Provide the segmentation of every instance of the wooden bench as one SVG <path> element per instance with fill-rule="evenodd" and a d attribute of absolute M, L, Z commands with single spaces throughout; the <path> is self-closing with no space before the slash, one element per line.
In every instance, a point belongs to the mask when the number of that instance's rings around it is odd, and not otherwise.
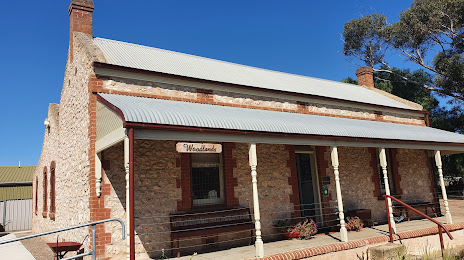
<path fill-rule="evenodd" d="M 180 239 L 194 237 L 205 237 L 222 233 L 241 231 L 250 230 L 250 242 L 252 242 L 254 227 L 249 208 L 243 207 L 238 207 L 236 208 L 226 208 L 204 211 L 193 211 L 177 212 L 170 215 L 171 241 L 171 246 L 172 250 L 177 249 L 177 257 L 180 257 Z M 177 242 L 175 248 L 174 246 L 174 242 Z"/>
<path fill-rule="evenodd" d="M 404 202 L 413 208 L 418 209 L 424 209 L 426 215 L 428 215 L 428 208 L 430 208 L 433 213 L 435 217 L 437 217 L 436 208 L 436 204 L 435 204 L 431 202 L 419 202 L 415 201 L 417 202 Z M 409 212 L 407 208 L 400 204 L 393 204 L 393 209 L 394 213 L 398 214 L 398 216 L 405 214 L 409 222 L 410 219 Z"/>

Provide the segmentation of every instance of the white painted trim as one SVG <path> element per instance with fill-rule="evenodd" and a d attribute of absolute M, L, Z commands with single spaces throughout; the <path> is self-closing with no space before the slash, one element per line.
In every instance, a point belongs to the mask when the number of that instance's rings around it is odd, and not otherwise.
<path fill-rule="evenodd" d="M 95 170 L 96 188 L 96 195 L 99 199 L 101 195 L 101 191 L 102 173 L 102 168 L 101 157 L 101 153 L 96 153 L 95 156 Z"/>
<path fill-rule="evenodd" d="M 372 147 L 377 148 L 380 146 L 387 148 L 415 149 L 428 150 L 434 149 L 438 150 L 442 149 L 459 153 L 464 153 L 464 147 L 428 144 L 417 144 L 397 142 L 391 143 L 385 143 L 381 140 L 372 141 L 370 142 L 362 141 L 358 142 L 338 140 L 336 141 L 323 138 L 318 139 L 302 136 L 286 136 L 282 137 L 274 136 L 257 135 L 247 134 L 231 134 L 206 132 L 157 130 L 149 129 L 135 129 L 134 135 L 136 139 L 169 140 L 189 141 L 212 142 L 222 142 L 257 143 L 280 144 L 304 145 L 327 146 L 365 147 Z"/>
<path fill-rule="evenodd" d="M 253 208 L 255 223 L 255 231 L 256 239 L 255 243 L 256 255 L 257 258 L 264 258 L 264 249 L 261 231 L 260 215 L 259 200 L 257 184 L 257 170 L 256 172 L 257 164 L 257 158 L 256 143 L 249 143 L 249 163 L 251 170 L 252 183 L 253 195 Z"/>
<path fill-rule="evenodd" d="M 440 184 L 442 192 L 443 199 L 445 208 L 445 214 L 447 222 L 447 224 L 451 224 L 453 223 L 451 214 L 449 208 L 447 195 L 443 177 L 442 162 L 441 158 L 441 154 L 439 150 L 437 150 L 434 155 L 436 163 L 438 170 Z"/>
<path fill-rule="evenodd" d="M 384 180 L 385 194 L 387 195 L 391 195 L 390 190 L 389 184 L 389 180 L 387 166 L 387 160 L 385 148 L 380 148 L 379 151 L 379 158 Z M 396 225 L 393 217 L 393 213 L 392 202 L 390 198 L 387 198 L 387 202 L 389 209 L 389 216 L 387 216 L 390 220 L 391 225 L 394 232 L 394 233 L 398 233 L 396 231 Z"/>
<path fill-rule="evenodd" d="M 98 153 L 120 142 L 124 140 L 125 134 L 125 128 L 119 128 L 108 134 L 96 141 L 95 148 L 97 153 Z"/>
<path fill-rule="evenodd" d="M 340 225 L 340 234 L 342 242 L 348 242 L 347 230 L 345 224 L 343 203 L 339 175 L 339 165 L 338 150 L 336 146 L 335 146 L 331 148 L 331 160 L 334 171 L 337 200 L 338 209 Z"/>

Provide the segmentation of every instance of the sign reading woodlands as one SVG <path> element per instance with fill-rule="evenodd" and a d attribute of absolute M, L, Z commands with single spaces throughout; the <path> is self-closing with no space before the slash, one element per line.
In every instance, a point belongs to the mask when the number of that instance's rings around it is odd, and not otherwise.
<path fill-rule="evenodd" d="M 177 143 L 176 146 L 176 151 L 180 153 L 221 153 L 222 151 L 222 146 L 221 144 L 203 143 Z"/>

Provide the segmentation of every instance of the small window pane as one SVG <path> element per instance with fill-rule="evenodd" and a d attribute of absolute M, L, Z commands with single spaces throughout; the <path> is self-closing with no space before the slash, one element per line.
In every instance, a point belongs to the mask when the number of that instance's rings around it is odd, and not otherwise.
<path fill-rule="evenodd" d="M 219 204 L 224 202 L 223 189 L 223 179 L 221 161 L 221 154 L 191 154 L 191 166 L 192 188 L 193 205 L 198 205 Z"/>

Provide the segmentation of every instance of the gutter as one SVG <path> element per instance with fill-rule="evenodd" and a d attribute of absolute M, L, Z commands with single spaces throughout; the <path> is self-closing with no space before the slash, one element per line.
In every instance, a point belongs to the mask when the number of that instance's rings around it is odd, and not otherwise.
<path fill-rule="evenodd" d="M 33 185 L 32 181 L 25 181 L 23 182 L 8 182 L 0 183 L 0 187 L 9 187 L 26 186 L 31 186 Z"/>

